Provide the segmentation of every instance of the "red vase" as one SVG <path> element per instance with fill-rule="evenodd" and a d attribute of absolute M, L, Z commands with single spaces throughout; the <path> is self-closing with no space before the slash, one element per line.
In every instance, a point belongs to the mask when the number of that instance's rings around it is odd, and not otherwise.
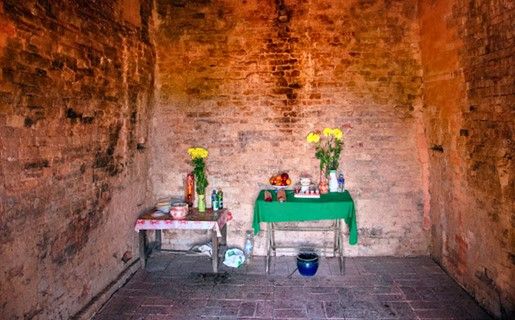
<path fill-rule="evenodd" d="M 185 197 L 185 201 L 188 205 L 189 207 L 193 207 L 194 200 L 195 180 L 193 172 L 189 173 L 186 178 Z"/>

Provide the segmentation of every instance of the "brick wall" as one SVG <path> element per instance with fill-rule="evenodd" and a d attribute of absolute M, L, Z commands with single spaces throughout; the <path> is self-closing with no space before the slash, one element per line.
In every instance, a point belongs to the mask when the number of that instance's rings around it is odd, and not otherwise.
<path fill-rule="evenodd" d="M 0 251 L 0 319 L 68 319 L 118 276 L 135 258 L 123 263 L 122 257 L 126 251 L 137 258 L 137 244 L 133 227 L 135 216 L 142 206 L 146 207 L 146 193 L 148 154 L 145 150 L 153 90 L 154 50 L 149 41 L 150 2 L 129 1 L 119 5 L 113 2 L 65 1 L 20 1 L 2 0 L 0 6 Z"/>
<path fill-rule="evenodd" d="M 157 99 L 153 125 L 154 144 L 151 173 L 154 196 L 169 194 L 182 196 L 183 178 L 191 168 L 186 151 L 190 145 L 206 146 L 210 152 L 207 167 L 210 185 L 208 189 L 221 187 L 225 192 L 227 205 L 235 217 L 230 224 L 229 243 L 242 245 L 245 230 L 251 227 L 253 204 L 260 183 L 266 182 L 269 176 L 286 169 L 296 180 L 301 172 L 308 172 L 318 179 L 317 163 L 313 149 L 304 141 L 308 131 L 326 126 L 353 126 L 346 138 L 341 166 L 346 175 L 349 188 L 356 202 L 360 237 L 358 246 L 345 248 L 350 255 L 406 255 L 427 253 L 428 239 L 423 227 L 424 205 L 423 174 L 417 147 L 420 143 L 421 69 L 418 47 L 417 1 L 228 1 L 211 2 L 203 1 L 157 1 L 157 27 L 156 38 L 157 60 Z M 261 233 L 256 240 L 256 254 L 264 254 L 264 237 Z"/>
<path fill-rule="evenodd" d="M 209 148 L 208 167 L 210 187 L 222 187 L 235 220 L 230 223 L 229 243 L 241 246 L 244 231 L 251 226 L 253 203 L 260 184 L 279 171 L 288 170 L 295 180 L 304 171 L 318 178 L 317 162 L 305 138 L 307 131 L 328 126 L 352 127 L 346 138 L 341 164 L 357 206 L 360 245 L 344 249 L 348 255 L 409 255 L 426 253 L 430 238 L 424 228 L 431 226 L 431 253 L 460 283 L 494 314 L 508 318 L 513 311 L 513 212 L 513 64 L 512 5 L 507 1 L 321 1 L 173 1 L 157 0 L 154 13 L 150 1 L 133 0 L 116 2 L 0 0 L 0 253 L 3 258 L 0 264 L 0 318 L 67 318 L 76 313 L 134 261 L 122 262 L 124 252 L 136 256 L 134 216 L 162 194 L 183 196 L 183 178 L 191 168 L 185 151 L 192 144 Z M 256 254 L 263 254 L 264 236 L 257 237 Z M 314 241 L 323 235 L 319 234 L 304 239 Z M 165 240 L 177 243 L 172 233 Z M 153 193 L 147 197 L 147 181 Z M 154 88 L 157 92 L 154 111 Z"/>
<path fill-rule="evenodd" d="M 515 197 L 513 161 L 514 100 L 513 87 L 514 44 L 513 39 L 513 4 L 508 1 L 471 1 L 456 0 L 452 1 L 420 1 L 421 50 L 424 69 L 424 117 L 428 142 L 432 150 L 430 154 L 430 173 L 432 254 L 460 283 L 486 307 L 496 315 L 507 319 L 514 316 L 514 289 L 513 272 L 514 259 L 513 244 L 513 201 Z"/>

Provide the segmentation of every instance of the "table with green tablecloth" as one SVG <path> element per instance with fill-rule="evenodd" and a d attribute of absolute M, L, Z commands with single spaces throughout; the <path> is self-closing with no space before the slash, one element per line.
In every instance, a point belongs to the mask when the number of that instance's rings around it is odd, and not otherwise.
<path fill-rule="evenodd" d="M 340 269 L 343 273 L 343 244 L 341 226 L 341 220 L 345 221 L 349 229 L 349 243 L 352 245 L 357 243 L 357 226 L 354 202 L 348 191 L 341 193 L 329 193 L 321 195 L 320 198 L 295 198 L 293 191 L 286 190 L 286 202 L 279 202 L 275 191 L 270 191 L 272 195 L 272 201 L 268 202 L 264 200 L 264 190 L 262 190 L 257 197 L 254 208 L 253 225 L 254 233 L 257 234 L 261 231 L 260 225 L 261 221 L 267 223 L 267 250 L 266 271 L 269 272 L 270 256 L 278 247 L 276 243 L 274 234 L 275 230 L 290 231 L 334 231 L 334 254 L 339 253 Z M 329 228 L 309 227 L 283 227 L 275 226 L 279 223 L 286 222 L 318 221 L 319 220 L 332 220 L 335 222 Z"/>

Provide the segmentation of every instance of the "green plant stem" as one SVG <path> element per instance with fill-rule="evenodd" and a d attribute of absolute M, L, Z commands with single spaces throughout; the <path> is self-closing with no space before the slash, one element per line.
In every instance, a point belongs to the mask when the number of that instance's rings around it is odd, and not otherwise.
<path fill-rule="evenodd" d="M 320 160 L 320 170 L 326 170 L 327 172 L 330 170 L 337 170 L 339 166 L 339 160 L 342 148 L 343 141 L 337 140 L 333 137 L 330 137 L 323 142 L 322 140 L 316 144 L 316 150 L 315 154 L 316 158 Z"/>
<path fill-rule="evenodd" d="M 195 176 L 196 182 L 196 190 L 197 194 L 204 194 L 205 196 L 205 191 L 208 185 L 208 183 L 205 172 L 205 162 L 203 158 L 197 158 L 192 160 L 194 166 L 194 170 L 193 171 Z"/>

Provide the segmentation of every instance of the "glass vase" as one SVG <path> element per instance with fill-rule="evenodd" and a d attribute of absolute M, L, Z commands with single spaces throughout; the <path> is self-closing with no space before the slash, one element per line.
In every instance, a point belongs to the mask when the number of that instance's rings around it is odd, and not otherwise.
<path fill-rule="evenodd" d="M 201 212 L 205 212 L 206 210 L 206 204 L 205 195 L 203 194 L 199 194 L 198 197 L 198 211 Z"/>
<path fill-rule="evenodd" d="M 332 192 L 337 192 L 338 190 L 338 181 L 337 179 L 336 170 L 330 170 L 329 177 L 329 191 Z"/>

